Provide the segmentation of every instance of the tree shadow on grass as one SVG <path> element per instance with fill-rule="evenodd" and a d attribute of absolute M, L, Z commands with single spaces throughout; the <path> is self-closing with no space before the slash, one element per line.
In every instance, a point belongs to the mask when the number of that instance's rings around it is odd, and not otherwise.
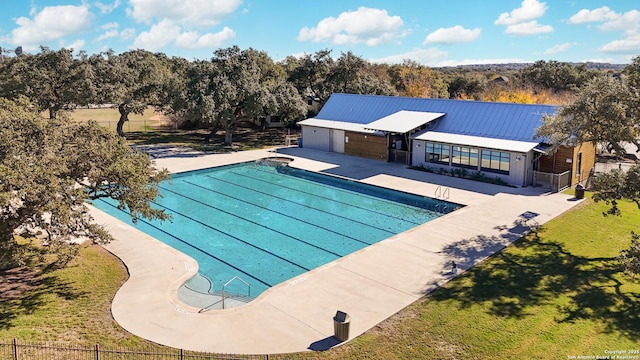
<path fill-rule="evenodd" d="M 32 314 L 42 307 L 47 305 L 47 297 L 53 294 L 65 300 L 73 300 L 83 296 L 85 292 L 75 289 L 70 282 L 64 281 L 52 274 L 43 275 L 34 270 L 23 268 L 18 268 L 2 271 L 0 271 L 0 329 L 5 330 L 11 328 L 15 319 L 23 315 Z"/>
<path fill-rule="evenodd" d="M 559 323 L 572 322 L 581 319 L 591 319 L 605 324 L 605 332 L 618 332 L 631 339 L 640 338 L 640 294 L 623 290 L 622 275 L 615 258 L 578 256 L 566 250 L 562 243 L 541 238 L 542 228 L 530 233 L 514 243 L 508 250 L 499 251 L 483 264 L 472 268 L 478 256 L 502 241 L 499 237 L 480 237 L 461 241 L 445 248 L 442 252 L 458 259 L 470 269 L 456 281 L 452 281 L 448 285 L 433 292 L 430 297 L 437 301 L 457 300 L 460 308 L 468 308 L 479 303 L 488 304 L 490 313 L 497 316 L 520 319 L 537 313 L 536 306 L 554 306 L 558 312 L 554 320 Z M 558 301 L 558 298 L 569 299 L 568 303 Z"/>
<path fill-rule="evenodd" d="M 187 147 L 197 151 L 209 153 L 226 153 L 236 151 L 240 151 L 265 148 L 266 147 L 283 146 L 285 143 L 285 137 L 289 134 L 290 130 L 282 128 L 272 128 L 263 130 L 256 127 L 239 127 L 234 130 L 232 146 L 226 146 L 224 143 L 225 136 L 223 130 L 219 131 L 207 141 L 205 141 L 210 131 L 201 129 L 197 130 L 168 130 L 168 129 L 144 132 L 142 131 L 125 133 L 127 140 L 137 145 L 175 145 Z"/>

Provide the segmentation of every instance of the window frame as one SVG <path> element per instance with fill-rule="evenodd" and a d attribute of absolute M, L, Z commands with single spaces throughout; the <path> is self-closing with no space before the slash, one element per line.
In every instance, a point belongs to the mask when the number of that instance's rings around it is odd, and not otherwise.
<path fill-rule="evenodd" d="M 451 166 L 469 169 L 478 170 L 480 157 L 480 149 L 475 147 L 459 145 L 455 145 L 451 147 Z M 474 153 L 475 157 L 471 155 Z"/>
<path fill-rule="evenodd" d="M 425 162 L 437 164 L 445 165 L 449 166 L 451 158 L 451 145 L 442 143 L 432 142 L 425 142 Z"/>
<path fill-rule="evenodd" d="M 480 167 L 481 171 L 505 175 L 509 175 L 511 167 L 511 153 L 497 150 L 483 149 L 481 156 L 481 162 Z M 488 160 L 488 166 L 485 165 Z"/>

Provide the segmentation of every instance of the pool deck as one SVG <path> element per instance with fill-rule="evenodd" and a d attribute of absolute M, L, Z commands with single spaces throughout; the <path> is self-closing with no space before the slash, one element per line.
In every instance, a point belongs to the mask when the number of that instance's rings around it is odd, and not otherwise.
<path fill-rule="evenodd" d="M 111 311 L 116 321 L 127 331 L 157 343 L 188 350 L 242 354 L 275 354 L 327 349 L 340 343 L 334 338 L 333 317 L 338 309 L 350 315 L 350 339 L 357 337 L 452 278 L 518 239 L 534 225 L 541 225 L 571 208 L 582 201 L 561 193 L 547 193 L 539 188 L 511 188 L 412 170 L 401 164 L 388 163 L 301 148 L 278 148 L 279 155 L 295 159 L 289 166 L 361 180 L 368 183 L 432 197 L 448 195 L 448 200 L 466 205 L 464 208 L 383 241 L 273 287 L 248 304 L 240 307 L 222 310 L 201 311 L 180 302 L 177 297 L 177 288 L 197 271 L 197 263 L 191 258 L 112 217 L 92 208 L 96 222 L 105 226 L 116 239 L 105 247 L 125 263 L 130 277 L 114 296 Z M 177 172 L 259 159 L 274 155 L 266 149 L 228 154 L 203 155 L 177 152 L 163 155 L 156 159 L 157 167 Z M 523 224 L 521 214 L 531 212 L 539 215 Z M 457 275 L 451 273 L 450 261 L 455 261 L 458 267 Z"/>

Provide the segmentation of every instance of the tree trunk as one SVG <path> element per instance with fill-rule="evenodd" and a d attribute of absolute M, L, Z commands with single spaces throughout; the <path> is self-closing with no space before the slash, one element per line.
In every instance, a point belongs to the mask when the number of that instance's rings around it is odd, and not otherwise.
<path fill-rule="evenodd" d="M 216 134 L 218 130 L 219 126 L 218 122 L 217 124 L 216 122 L 212 127 L 209 134 L 205 136 L 204 142 L 209 142 Z"/>
<path fill-rule="evenodd" d="M 225 136 L 224 145 L 227 146 L 232 146 L 232 140 L 233 130 L 233 126 L 228 125 L 226 126 L 225 127 Z"/>
<path fill-rule="evenodd" d="M 128 119 L 128 112 L 122 104 L 118 108 L 120 115 L 119 122 L 118 120 L 116 131 L 117 129 L 117 134 L 122 137 L 126 136 L 125 135 L 123 129 L 124 123 L 129 120 Z"/>

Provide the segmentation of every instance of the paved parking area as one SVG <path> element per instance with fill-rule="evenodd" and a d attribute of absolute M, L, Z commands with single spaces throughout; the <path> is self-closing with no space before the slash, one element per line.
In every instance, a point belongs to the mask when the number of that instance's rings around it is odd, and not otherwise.
<path fill-rule="evenodd" d="M 197 272 L 197 264 L 194 260 L 145 234 L 97 210 L 91 209 L 97 222 L 104 225 L 117 239 L 105 247 L 126 264 L 131 276 L 117 293 L 112 304 L 112 315 L 121 326 L 132 333 L 158 343 L 178 348 L 200 351 L 245 354 L 274 354 L 326 349 L 340 343 L 334 338 L 333 317 L 338 309 L 350 315 L 350 339 L 358 336 L 455 276 L 521 237 L 533 224 L 542 225 L 582 201 L 560 193 L 550 194 L 536 188 L 511 188 L 412 170 L 400 164 L 387 163 L 301 148 L 278 148 L 278 154 L 265 150 L 210 155 L 178 154 L 156 159 L 156 166 L 178 172 L 259 159 L 276 155 L 293 158 L 290 166 L 356 179 L 363 182 L 432 197 L 446 193 L 449 200 L 467 206 L 452 213 L 371 246 L 273 287 L 245 306 L 224 310 L 206 311 L 183 304 L 177 298 L 177 288 Z M 456 262 L 459 271 L 452 275 L 450 267 L 452 261 Z"/>

